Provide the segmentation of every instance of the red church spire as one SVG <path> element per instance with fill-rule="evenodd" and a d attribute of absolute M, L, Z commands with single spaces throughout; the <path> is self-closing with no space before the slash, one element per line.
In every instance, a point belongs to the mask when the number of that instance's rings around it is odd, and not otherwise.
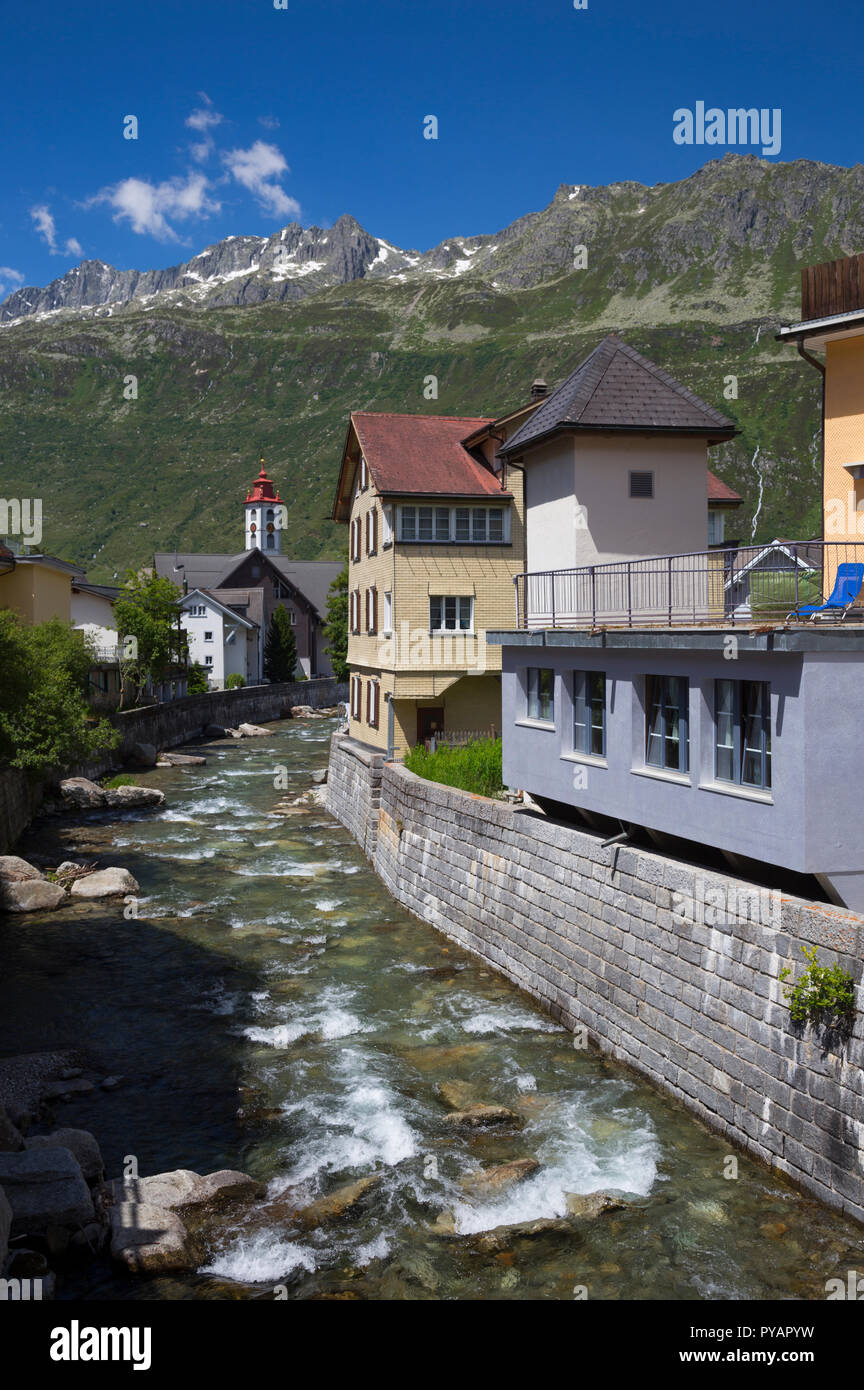
<path fill-rule="evenodd" d="M 275 489 L 272 481 L 266 473 L 264 462 L 262 457 L 260 474 L 247 494 L 246 503 L 281 503 L 281 499 Z"/>

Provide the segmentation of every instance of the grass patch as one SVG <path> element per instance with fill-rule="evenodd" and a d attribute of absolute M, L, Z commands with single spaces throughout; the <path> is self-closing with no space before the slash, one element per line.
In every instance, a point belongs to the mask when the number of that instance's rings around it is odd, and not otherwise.
<path fill-rule="evenodd" d="M 135 777 L 128 774 L 119 774 L 102 782 L 103 789 L 112 789 L 127 786 L 135 786 L 139 785 Z"/>
<path fill-rule="evenodd" d="M 473 741 L 462 747 L 439 746 L 434 753 L 428 751 L 424 745 L 418 745 L 407 754 L 404 760 L 405 767 L 422 778 L 484 796 L 492 796 L 503 790 L 502 769 L 502 742 L 500 738 Z"/>

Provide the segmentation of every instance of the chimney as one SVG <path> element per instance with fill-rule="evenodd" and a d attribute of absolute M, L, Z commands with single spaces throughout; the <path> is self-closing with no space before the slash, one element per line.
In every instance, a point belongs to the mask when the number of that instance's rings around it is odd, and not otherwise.
<path fill-rule="evenodd" d="M 532 402 L 539 401 L 545 398 L 548 394 L 549 388 L 545 380 L 541 378 L 537 378 L 532 383 L 530 393 L 530 398 Z"/>

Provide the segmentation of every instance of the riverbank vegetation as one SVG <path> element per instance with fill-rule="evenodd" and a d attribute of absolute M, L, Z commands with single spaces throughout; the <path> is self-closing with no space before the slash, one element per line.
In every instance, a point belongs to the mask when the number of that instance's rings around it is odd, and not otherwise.
<path fill-rule="evenodd" d="M 107 719 L 94 719 L 87 700 L 91 654 L 83 634 L 56 618 L 33 626 L 23 624 L 12 611 L 0 610 L 0 761 L 38 776 L 84 761 L 116 746 L 118 735 Z"/>
<path fill-rule="evenodd" d="M 502 742 L 500 737 L 474 741 L 463 746 L 454 747 L 439 745 L 433 753 L 420 743 L 405 756 L 404 765 L 409 770 L 425 779 L 484 796 L 493 796 L 503 790 L 502 769 Z"/>

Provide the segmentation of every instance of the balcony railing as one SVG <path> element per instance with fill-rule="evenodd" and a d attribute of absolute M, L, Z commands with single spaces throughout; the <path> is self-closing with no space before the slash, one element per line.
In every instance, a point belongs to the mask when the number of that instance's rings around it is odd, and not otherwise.
<path fill-rule="evenodd" d="M 517 628 L 574 628 L 604 626 L 758 625 L 783 623 L 805 605 L 821 605 L 832 591 L 839 564 L 864 564 L 864 544 L 776 541 L 766 544 L 661 556 L 561 570 L 525 573 L 515 576 Z M 857 598 L 848 620 L 864 620 Z M 838 621 L 841 614 L 835 611 L 823 616 Z"/>

